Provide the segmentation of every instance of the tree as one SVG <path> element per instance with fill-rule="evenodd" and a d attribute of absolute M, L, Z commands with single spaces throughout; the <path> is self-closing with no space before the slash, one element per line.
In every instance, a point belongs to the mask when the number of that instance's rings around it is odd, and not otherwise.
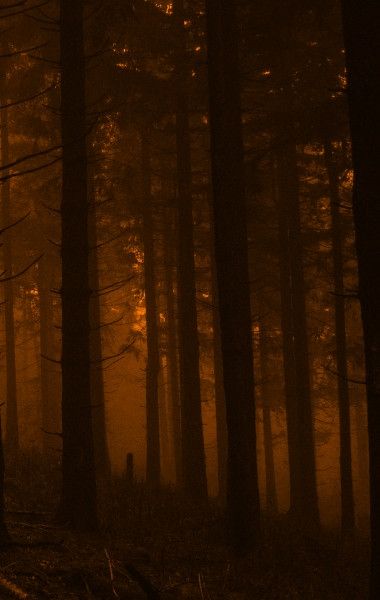
<path fill-rule="evenodd" d="M 93 529 L 97 527 L 95 469 L 92 424 L 92 402 L 90 390 L 91 375 L 90 330 L 90 306 L 88 218 L 87 159 L 85 99 L 85 70 L 83 16 L 83 2 L 79 0 L 60 0 L 61 93 L 62 167 L 61 233 L 62 237 L 62 287 L 61 291 L 62 305 L 62 434 L 63 446 L 62 465 L 63 473 L 61 517 L 76 529 Z"/>
<path fill-rule="evenodd" d="M 149 139 L 145 130 L 141 134 L 141 173 L 143 193 L 143 210 L 142 225 L 144 257 L 144 279 L 146 314 L 146 330 L 147 352 L 146 377 L 146 415 L 147 437 L 147 455 L 146 478 L 148 486 L 153 490 L 159 488 L 161 475 L 160 446 L 159 388 L 160 359 L 159 354 L 159 339 L 157 309 L 154 228 L 151 184 L 151 159 L 149 151 Z"/>
<path fill-rule="evenodd" d="M 273 440 L 271 412 L 271 406 L 268 385 L 270 377 L 269 364 L 268 331 L 263 322 L 261 321 L 259 331 L 260 374 L 261 376 L 261 393 L 263 424 L 264 451 L 265 473 L 266 509 L 269 515 L 276 515 L 278 512 L 278 502 L 276 486 L 275 465 L 274 461 Z"/>
<path fill-rule="evenodd" d="M 188 87 L 189 69 L 186 44 L 186 32 L 184 28 L 184 11 L 183 0 L 175 0 L 173 10 L 178 37 L 178 46 L 176 53 L 175 86 L 176 90 L 176 122 L 178 221 L 178 322 L 180 381 L 180 396 L 182 439 L 182 487 L 195 500 L 203 501 L 207 499 L 207 482 L 202 417 L 199 365 L 199 347 L 196 302 L 196 282 L 195 277 L 191 157 L 191 147 L 188 96 L 189 91 Z"/>
<path fill-rule="evenodd" d="M 297 146 L 291 130 L 289 115 L 288 126 L 284 127 L 286 116 L 282 115 L 281 129 L 282 133 L 280 140 L 283 145 L 279 153 L 277 165 L 278 177 L 278 209 L 280 266 L 284 369 L 291 499 L 290 504 L 290 513 L 300 528 L 311 533 L 319 528 L 319 516 L 314 443 L 313 413 L 311 395 L 309 350 L 306 307 L 306 298 L 299 198 L 299 177 L 297 163 Z"/>
<path fill-rule="evenodd" d="M 380 273 L 379 265 L 380 247 L 380 210 L 378 177 L 380 154 L 380 38 L 378 34 L 380 26 L 380 5 L 374 0 L 368 0 L 365 4 L 352 0 L 342 0 L 343 29 L 346 52 L 348 102 L 352 144 L 352 153 L 354 173 L 354 184 L 353 205 L 359 278 L 359 295 L 363 325 L 365 355 L 368 416 L 370 478 L 371 563 L 370 592 L 371 600 L 379 597 L 380 593 L 380 393 Z"/>
<path fill-rule="evenodd" d="M 324 155 L 329 182 L 332 244 L 334 283 L 335 315 L 336 361 L 338 384 L 339 423 L 340 459 L 341 497 L 341 526 L 343 534 L 351 534 L 355 528 L 355 514 L 352 467 L 351 430 L 350 404 L 348 378 L 346 326 L 344 288 L 344 273 L 342 227 L 339 205 L 340 201 L 339 182 L 336 160 L 330 138 L 324 142 Z"/>
<path fill-rule="evenodd" d="M 251 316 L 244 175 L 244 154 L 241 115 L 237 25 L 234 2 L 230 0 L 208 0 L 206 4 L 207 18 L 208 62 L 213 200 L 215 243 L 215 259 L 221 339 L 228 442 L 227 509 L 231 540 L 236 551 L 245 552 L 253 546 L 259 533 L 259 498 L 256 456 L 255 405 Z"/>
<path fill-rule="evenodd" d="M 10 278 L 4 285 L 5 317 L 6 357 L 6 374 L 7 396 L 6 405 L 7 409 L 6 414 L 6 425 L 5 446 L 12 452 L 19 450 L 19 431 L 16 374 L 15 333 L 14 310 L 14 299 L 13 282 Z M 10 162 L 9 151 L 8 110 L 4 108 L 1 112 L 1 164 L 6 165 Z M 3 182 L 1 195 L 3 227 L 9 227 L 11 219 L 11 210 L 10 205 L 11 197 L 10 180 Z M 4 269 L 8 276 L 12 277 L 13 269 L 13 264 L 12 241 L 11 233 L 9 230 L 4 233 Z"/>

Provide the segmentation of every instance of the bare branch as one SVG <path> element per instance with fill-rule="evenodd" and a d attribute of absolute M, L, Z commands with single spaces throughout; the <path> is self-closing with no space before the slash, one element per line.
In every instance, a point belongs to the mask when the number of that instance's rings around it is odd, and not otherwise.
<path fill-rule="evenodd" d="M 13 280 L 20 277 L 28 271 L 36 264 L 40 261 L 44 254 L 43 254 L 39 256 L 29 264 L 26 268 L 19 272 L 13 275 L 6 277 L 4 277 L 0 278 L 0 283 L 5 283 L 5 282 Z"/>
<path fill-rule="evenodd" d="M 119 358 L 127 354 L 131 347 L 135 344 L 136 340 L 135 337 L 130 343 L 123 347 L 121 351 L 113 355 L 107 356 L 97 360 L 91 361 L 91 364 L 98 364 L 111 360 Z"/>
<path fill-rule="evenodd" d="M 58 364 L 61 365 L 62 363 L 62 361 L 60 360 L 54 359 L 45 355 L 41 354 L 41 358 L 45 360 L 54 364 Z"/>
<path fill-rule="evenodd" d="M 365 380 L 360 380 L 348 378 L 337 372 L 333 370 L 328 367 L 325 367 L 325 370 L 331 374 L 335 376 L 348 382 L 349 383 L 361 385 L 367 385 L 367 381 Z"/>
<path fill-rule="evenodd" d="M 42 428 L 41 427 L 41 431 L 46 434 L 52 436 L 62 437 L 63 436 L 62 432 L 51 432 L 46 430 Z"/>
<path fill-rule="evenodd" d="M 15 51 L 10 53 L 0 54 L 0 59 L 6 59 L 21 55 L 26 54 L 30 52 L 44 48 L 48 45 L 46 43 L 35 46 L 28 49 L 24 49 Z"/>
<path fill-rule="evenodd" d="M 10 102 L 6 104 L 4 104 L 0 106 L 0 110 L 2 110 L 12 108 L 32 101 L 44 95 L 53 89 L 55 89 L 55 85 L 53 85 L 39 92 L 34 95 L 27 98 Z"/>
<path fill-rule="evenodd" d="M 9 10 L 14 8 L 18 8 L 25 5 L 26 0 L 21 0 L 19 1 L 8 5 L 0 6 L 0 10 Z"/>
<path fill-rule="evenodd" d="M 92 331 L 94 331 L 107 327 L 112 326 L 122 321 L 123 320 L 125 315 L 123 314 L 122 316 L 112 321 L 103 323 L 97 326 L 92 328 Z"/>
<path fill-rule="evenodd" d="M 117 240 L 124 236 L 127 232 L 127 230 L 124 230 L 115 236 L 109 239 L 99 243 L 95 246 L 90 248 L 92 249 L 90 250 L 96 250 Z"/>
<path fill-rule="evenodd" d="M 134 276 L 136 275 L 131 275 L 131 276 L 125 279 L 120 281 L 98 289 L 92 290 L 93 293 L 97 294 L 101 294 L 106 291 L 112 292 L 117 290 L 124 286 L 125 284 L 129 282 L 136 277 Z"/>
<path fill-rule="evenodd" d="M 24 162 L 49 154 L 54 151 L 62 149 L 62 145 L 57 145 L 49 148 L 32 153 L 19 158 L 14 161 L 9 163 L 5 165 L 0 165 L 0 171 L 8 170 Z"/>
<path fill-rule="evenodd" d="M 57 157 L 51 161 L 37 167 L 28 169 L 24 171 L 20 171 L 15 173 L 13 173 L 0 177 L 0 182 L 4 182 L 14 178 L 23 176 L 37 172 L 47 168 L 61 161 L 62 159 L 61 157 Z"/>
<path fill-rule="evenodd" d="M 21 223 L 25 220 L 30 216 L 31 212 L 29 211 L 28 213 L 13 223 L 7 226 L 2 229 L 0 229 L 0 235 L 7 231 L 8 230 L 16 226 Z"/>
<path fill-rule="evenodd" d="M 47 0 L 37 5 L 29 7 L 26 7 L 23 9 L 6 14 L 2 15 L 0 15 L 0 19 L 6 19 L 15 16 L 26 14 L 32 10 L 34 10 L 38 8 L 43 7 L 49 4 L 50 0 Z"/>

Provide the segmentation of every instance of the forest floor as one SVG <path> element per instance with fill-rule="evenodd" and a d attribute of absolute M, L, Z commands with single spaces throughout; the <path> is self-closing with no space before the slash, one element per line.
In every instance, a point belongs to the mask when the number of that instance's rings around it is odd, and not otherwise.
<path fill-rule="evenodd" d="M 367 585 L 368 543 L 358 537 L 342 546 L 337 535 L 330 531 L 318 540 L 308 540 L 295 536 L 284 517 L 265 523 L 259 551 L 247 560 L 233 558 L 223 543 L 223 521 L 217 510 L 196 511 L 167 490 L 158 497 L 150 497 L 142 484 L 128 489 L 120 480 L 101 492 L 101 532 L 96 535 L 80 534 L 55 526 L 53 522 L 54 490 L 39 473 L 29 477 L 28 486 L 20 490 L 14 480 L 7 501 L 7 521 L 13 544 L 0 550 L 0 598 L 69 600 L 73 599 L 180 600 L 281 600 L 289 599 L 312 600 L 365 600 Z"/>

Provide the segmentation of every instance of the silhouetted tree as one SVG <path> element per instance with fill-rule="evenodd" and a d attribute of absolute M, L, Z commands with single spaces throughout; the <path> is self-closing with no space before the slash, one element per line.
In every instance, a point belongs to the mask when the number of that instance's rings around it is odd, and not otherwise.
<path fill-rule="evenodd" d="M 203 433 L 199 364 L 199 346 L 197 320 L 193 219 L 191 149 L 188 90 L 189 70 L 186 36 L 184 25 L 185 14 L 183 0 L 174 0 L 173 13 L 177 30 L 176 67 L 175 71 L 177 176 L 178 216 L 178 269 L 177 276 L 179 357 L 180 371 L 180 392 L 182 451 L 182 486 L 189 496 L 196 500 L 207 500 L 207 482 Z"/>
<path fill-rule="evenodd" d="M 370 481 L 371 559 L 370 598 L 374 600 L 380 596 L 380 393 L 380 271 L 378 266 L 380 253 L 380 235 L 379 169 L 380 151 L 380 105 L 378 101 L 380 90 L 380 38 L 378 34 L 380 23 L 380 5 L 373 0 L 363 3 L 352 0 L 343 0 L 343 25 L 348 81 L 347 85 L 352 145 L 354 176 L 354 187 L 353 204 L 359 276 L 359 296 L 363 321 L 368 411 Z"/>
<path fill-rule="evenodd" d="M 62 433 L 63 446 L 62 465 L 63 472 L 61 517 L 76 529 L 95 529 L 97 524 L 95 467 L 93 443 L 90 350 L 90 302 L 88 224 L 88 204 L 85 93 L 85 66 L 83 28 L 83 2 L 79 0 L 61 0 L 60 5 L 61 115 L 62 141 L 63 152 L 61 217 L 62 255 Z"/>
<path fill-rule="evenodd" d="M 269 515 L 276 515 L 278 511 L 278 502 L 276 486 L 276 481 L 274 459 L 272 426 L 271 413 L 271 405 L 269 391 L 270 372 L 269 368 L 268 333 L 263 323 L 260 323 L 259 334 L 260 369 L 261 381 L 261 393 L 263 424 L 264 450 L 265 464 L 265 480 L 266 502 L 266 509 Z"/>
<path fill-rule="evenodd" d="M 238 33 L 234 2 L 230 0 L 208 0 L 206 4 L 207 22 L 211 144 L 216 273 L 223 363 L 223 373 L 228 441 L 227 507 L 231 540 L 237 552 L 245 552 L 256 542 L 259 531 L 259 500 L 256 455 L 254 376 L 253 369 L 252 329 L 247 242 L 246 206 L 244 184 L 244 155 L 241 116 L 238 47 Z"/>
<path fill-rule="evenodd" d="M 150 140 L 146 131 L 141 133 L 141 167 L 142 189 L 142 232 L 144 256 L 144 282 L 146 313 L 146 333 L 147 353 L 146 376 L 146 446 L 147 450 L 146 477 L 148 486 L 153 489 L 157 489 L 160 484 L 160 418 L 159 411 L 159 375 L 160 369 L 159 342 L 156 289 L 156 276 L 153 211 L 152 203 L 151 160 L 149 149 Z"/>
<path fill-rule="evenodd" d="M 349 389 L 348 377 L 346 327 L 344 288 L 344 274 L 342 225 L 339 206 L 340 202 L 339 181 L 336 160 L 333 151 L 331 140 L 326 140 L 324 146 L 324 154 L 329 182 L 332 242 L 335 310 L 336 365 L 338 390 L 339 416 L 340 464 L 341 492 L 341 524 L 343 535 L 352 532 L 355 527 L 355 514 L 352 469 L 351 428 Z"/>
<path fill-rule="evenodd" d="M 277 160 L 279 242 L 281 282 L 281 301 L 286 408 L 290 478 L 290 513 L 301 528 L 314 532 L 319 528 L 319 515 L 314 442 L 313 412 L 311 399 L 309 349 L 306 307 L 305 286 L 299 198 L 299 177 L 297 165 L 297 149 L 289 115 L 282 115 L 283 123 L 280 130 L 282 134 L 279 142 L 281 146 Z"/>
<path fill-rule="evenodd" d="M 14 282 L 10 279 L 4 283 L 4 298 L 6 365 L 6 425 L 5 446 L 9 451 L 14 452 L 19 449 L 19 430 L 16 373 L 15 332 L 14 307 L 14 292 L 13 290 Z M 0 116 L 1 120 L 1 161 L 2 165 L 7 165 L 10 161 L 9 148 L 8 109 L 3 109 Z M 3 227 L 8 227 L 11 223 L 11 209 L 10 205 L 11 199 L 11 195 L 10 180 L 5 180 L 1 186 L 1 194 L 2 216 Z M 4 262 L 4 270 L 8 277 L 12 277 L 13 269 L 12 234 L 11 230 L 7 230 L 4 234 L 3 250 Z M 4 105 L 7 100 L 3 100 Z"/>

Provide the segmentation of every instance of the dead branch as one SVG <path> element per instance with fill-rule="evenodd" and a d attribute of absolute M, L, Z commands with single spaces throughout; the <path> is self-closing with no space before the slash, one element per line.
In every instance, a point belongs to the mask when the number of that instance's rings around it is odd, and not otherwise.
<path fill-rule="evenodd" d="M 111 355 L 98 359 L 91 361 L 91 364 L 98 364 L 111 360 L 119 358 L 127 354 L 131 347 L 135 344 L 136 340 L 137 339 L 133 339 L 130 343 L 123 347 L 121 351 L 113 355 Z"/>
<path fill-rule="evenodd" d="M 8 53 L 4 53 L 0 54 L 0 59 L 6 59 L 21 55 L 26 54 L 29 52 L 41 49 L 46 47 L 47 46 L 46 42 L 45 44 L 41 44 L 37 46 L 32 47 L 28 49 L 23 49 Z"/>
<path fill-rule="evenodd" d="M 132 275 L 127 278 L 114 283 L 104 287 L 93 290 L 91 291 L 95 294 L 102 294 L 107 291 L 112 292 L 112 291 L 116 291 L 132 280 L 135 276 L 136 275 Z"/>
<path fill-rule="evenodd" d="M 58 437 L 61 437 L 62 439 L 63 435 L 62 432 L 51 432 L 46 430 L 42 428 L 41 427 L 41 431 L 47 435 Z"/>
<path fill-rule="evenodd" d="M 52 363 L 61 365 L 61 360 L 54 359 L 45 355 L 42 354 L 40 355 L 42 359 L 47 360 L 47 361 Z"/>
<path fill-rule="evenodd" d="M 21 223 L 25 220 L 30 216 L 31 212 L 28 212 L 28 213 L 13 223 L 7 226 L 2 229 L 0 229 L 0 235 L 7 231 L 8 230 L 15 227 L 16 226 Z"/>
<path fill-rule="evenodd" d="M 5 176 L 0 177 L 0 182 L 4 182 L 10 180 L 14 178 L 23 176 L 37 172 L 49 167 L 61 161 L 63 159 L 60 157 L 58 157 L 48 163 L 46 163 L 37 167 L 28 169 L 28 170 L 18 172 L 9 174 Z"/>
<path fill-rule="evenodd" d="M 13 280 L 21 276 L 31 269 L 35 264 L 37 264 L 44 255 L 45 254 L 43 254 L 39 256 L 34 260 L 25 268 L 21 271 L 15 274 L 8 277 L 2 278 L 0 278 L 0 283 L 2 283 Z"/>
<path fill-rule="evenodd" d="M 361 385 L 367 385 L 367 381 L 365 380 L 358 380 L 349 378 L 333 370 L 328 367 L 325 367 L 325 370 L 331 374 L 335 376 L 348 382 L 349 383 Z"/>
<path fill-rule="evenodd" d="M 96 250 L 115 241 L 119 239 L 127 233 L 127 230 L 124 230 L 115 236 L 99 243 L 95 246 L 90 248 L 92 249 L 90 250 Z"/>
<path fill-rule="evenodd" d="M 14 583 L 8 580 L 2 576 L 0 576 L 0 589 L 1 589 L 11 596 L 20 600 L 27 600 L 31 597 Z"/>
<path fill-rule="evenodd" d="M 21 164 L 22 163 L 42 156 L 47 155 L 54 151 L 63 149 L 61 144 L 57 145 L 51 147 L 47 149 L 41 150 L 21 157 L 7 164 L 0 166 L 0 171 L 5 171 L 10 169 Z"/>
<path fill-rule="evenodd" d="M 33 95 L 23 99 L 10 102 L 6 104 L 4 104 L 0 106 L 0 110 L 2 110 L 12 108 L 32 101 L 44 95 L 53 89 L 55 89 L 55 85 L 53 85 Z"/>
<path fill-rule="evenodd" d="M 127 574 L 133 581 L 138 584 L 141 589 L 145 594 L 148 600 L 160 600 L 161 596 L 160 592 L 152 583 L 146 576 L 139 571 L 132 565 L 128 563 L 124 563 L 124 568 L 126 573 L 122 569 L 118 569 L 119 573 L 125 576 Z"/>

